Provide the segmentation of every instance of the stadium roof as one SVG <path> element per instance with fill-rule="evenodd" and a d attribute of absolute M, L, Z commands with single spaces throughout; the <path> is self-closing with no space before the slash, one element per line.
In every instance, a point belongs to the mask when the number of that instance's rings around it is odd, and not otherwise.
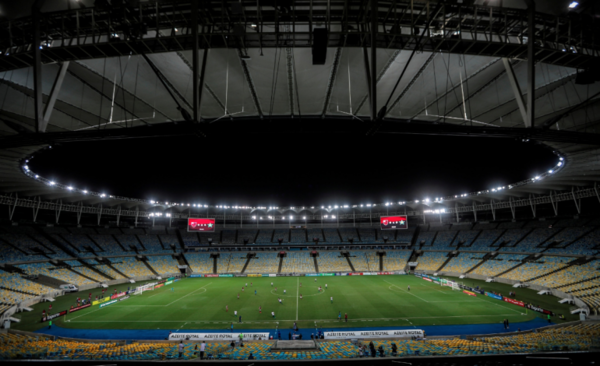
<path fill-rule="evenodd" d="M 583 85 L 580 73 L 598 63 L 599 48 L 590 34 L 599 33 L 593 10 L 568 9 L 569 1 L 541 1 L 536 16 L 535 116 L 533 129 L 527 125 L 528 35 L 527 11 L 522 2 L 504 2 L 504 7 L 489 7 L 466 1 L 461 6 L 451 0 L 438 6 L 437 2 L 378 1 L 376 53 L 370 51 L 372 16 L 366 1 L 271 1 L 258 8 L 255 2 L 206 1 L 198 11 L 198 84 L 205 83 L 201 93 L 194 93 L 194 11 L 189 2 L 155 1 L 108 9 L 83 1 L 64 9 L 49 1 L 40 15 L 41 95 L 44 105 L 54 105 L 39 114 L 47 117 L 46 133 L 36 133 L 34 49 L 30 36 L 37 16 L 13 5 L 1 19 L 0 72 L 0 190 L 7 194 L 96 205 L 151 208 L 150 201 L 96 196 L 51 186 L 24 174 L 24 161 L 39 149 L 60 142 L 196 133 L 201 138 L 211 138 L 205 127 L 229 119 L 247 119 L 249 124 L 275 116 L 282 125 L 265 124 L 261 128 L 303 129 L 303 119 L 308 129 L 358 125 L 357 133 L 408 133 L 489 136 L 536 140 L 557 152 L 557 168 L 548 174 L 502 190 L 446 199 L 464 204 L 525 197 L 592 186 L 600 179 L 599 123 L 600 113 L 600 82 Z M 329 28 L 325 65 L 313 65 L 313 28 Z M 198 122 L 183 122 L 194 114 L 194 101 L 198 99 Z M 376 111 L 371 111 L 370 93 L 376 92 Z M 422 203 L 406 202 L 413 209 L 422 209 Z M 369 90 L 369 79 L 376 79 L 376 90 Z M 187 118 L 179 108 L 187 110 Z"/>

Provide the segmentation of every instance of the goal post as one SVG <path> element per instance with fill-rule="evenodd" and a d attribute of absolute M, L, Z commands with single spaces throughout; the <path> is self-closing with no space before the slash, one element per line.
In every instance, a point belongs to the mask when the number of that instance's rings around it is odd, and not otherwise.
<path fill-rule="evenodd" d="M 142 286 L 138 286 L 134 291 L 133 295 L 139 295 L 144 294 L 142 293 L 146 291 L 150 291 L 154 290 L 155 283 L 150 283 L 152 284 L 147 284 Z"/>

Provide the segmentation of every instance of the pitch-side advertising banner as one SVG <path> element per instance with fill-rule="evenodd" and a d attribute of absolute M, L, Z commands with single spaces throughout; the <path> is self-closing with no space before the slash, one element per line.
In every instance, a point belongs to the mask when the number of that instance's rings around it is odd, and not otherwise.
<path fill-rule="evenodd" d="M 118 302 L 118 300 L 113 300 L 102 304 L 100 304 L 100 308 L 104 308 L 103 307 L 111 305 Z"/>
<path fill-rule="evenodd" d="M 502 296 L 497 295 L 492 293 L 486 292 L 485 291 L 485 295 L 498 300 L 503 300 Z"/>
<path fill-rule="evenodd" d="M 269 333 L 189 333 L 179 332 L 177 333 L 171 333 L 169 336 L 169 340 L 176 340 L 174 341 L 183 340 L 197 341 L 204 340 L 213 340 L 224 341 L 239 340 L 240 334 L 243 334 L 243 340 L 247 341 L 254 340 L 267 340 L 269 337 Z"/>
<path fill-rule="evenodd" d="M 67 314 L 67 312 L 68 311 L 64 310 L 57 313 L 49 315 L 43 316 L 41 322 L 51 321 L 49 320 L 51 320 Z"/>
<path fill-rule="evenodd" d="M 425 280 L 429 282 L 433 282 L 434 281 L 429 278 L 423 277 L 423 280 Z"/>
<path fill-rule="evenodd" d="M 169 285 L 173 283 L 173 281 L 168 281 L 164 284 L 167 285 Z"/>
<path fill-rule="evenodd" d="M 473 296 L 475 297 L 476 295 L 475 293 L 470 291 L 464 290 L 463 289 L 463 293 L 464 293 L 468 295 Z"/>
<path fill-rule="evenodd" d="M 188 277 L 193 278 L 200 278 L 205 276 L 201 274 L 200 274 L 192 274 Z"/>
<path fill-rule="evenodd" d="M 111 295 L 110 299 L 116 299 L 118 298 L 126 295 L 126 292 L 122 292 L 115 294 Z"/>
<path fill-rule="evenodd" d="M 108 301 L 112 298 L 108 297 L 105 297 L 105 298 L 97 300 L 92 302 L 92 305 L 97 305 Z"/>
<path fill-rule="evenodd" d="M 526 305 L 523 302 L 509 298 L 505 297 L 503 297 L 503 300 L 506 302 L 523 307 Z"/>
<path fill-rule="evenodd" d="M 395 338 L 397 337 L 401 338 L 416 337 L 424 338 L 424 331 L 417 329 L 409 329 L 407 330 L 388 330 L 366 331 L 359 331 L 325 332 L 324 335 L 325 339 L 337 339 L 360 338 L 374 339 L 375 338 Z"/>
<path fill-rule="evenodd" d="M 159 284 L 154 286 L 155 289 L 159 288 L 164 286 L 164 282 L 163 284 Z"/>
<path fill-rule="evenodd" d="M 78 307 L 71 308 L 69 311 L 69 313 L 75 312 L 91 306 L 93 305 L 90 304 L 85 304 L 87 305 L 83 305 Z"/>
<path fill-rule="evenodd" d="M 233 274 L 219 274 L 218 277 L 233 277 Z"/>
<path fill-rule="evenodd" d="M 262 274 L 248 274 L 247 277 L 262 277 Z"/>
<path fill-rule="evenodd" d="M 219 275 L 217 274 L 208 274 L 204 275 L 204 277 L 219 277 Z"/>

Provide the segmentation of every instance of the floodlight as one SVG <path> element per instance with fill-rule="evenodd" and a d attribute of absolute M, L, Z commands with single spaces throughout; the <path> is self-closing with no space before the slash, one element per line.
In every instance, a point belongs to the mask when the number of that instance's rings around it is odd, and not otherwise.
<path fill-rule="evenodd" d="M 541 178 L 538 176 L 535 177 L 536 181 L 537 180 Z"/>
<path fill-rule="evenodd" d="M 389 203 L 385 203 L 385 206 L 389 206 Z"/>
<path fill-rule="evenodd" d="M 336 209 L 338 209 L 338 206 L 336 205 L 333 207 Z"/>
<path fill-rule="evenodd" d="M 335 219 L 337 217 L 334 215 L 332 215 L 332 219 Z"/>
<path fill-rule="evenodd" d="M 564 160 L 563 157 L 560 157 L 559 160 L 562 161 Z"/>
<path fill-rule="evenodd" d="M 150 201 L 152 205 L 153 204 L 156 202 L 153 200 Z"/>
<path fill-rule="evenodd" d="M 272 216 L 268 216 L 269 219 L 272 219 Z"/>
<path fill-rule="evenodd" d="M 70 186 L 66 188 L 69 190 L 73 190 L 73 187 Z"/>
<path fill-rule="evenodd" d="M 415 203 L 419 203 L 419 200 L 415 200 Z"/>
<path fill-rule="evenodd" d="M 285 220 L 285 216 L 284 217 L 283 215 L 282 220 Z"/>
<path fill-rule="evenodd" d="M 345 208 L 346 208 L 350 207 L 347 205 L 342 206 Z"/>
<path fill-rule="evenodd" d="M 83 193 L 86 194 L 89 192 L 86 190 L 84 190 Z"/>
<path fill-rule="evenodd" d="M 324 218 L 328 218 L 328 215 L 325 215 Z"/>
<path fill-rule="evenodd" d="M 561 165 L 562 167 L 562 164 L 564 163 L 560 162 L 556 165 L 560 167 Z"/>
<path fill-rule="evenodd" d="M 553 170 L 549 170 L 548 173 L 552 174 L 553 172 Z"/>
<path fill-rule="evenodd" d="M 293 216 L 288 217 L 290 218 L 291 221 L 293 218 Z"/>
<path fill-rule="evenodd" d="M 570 8 L 568 9 L 572 9 L 576 8 L 579 4 L 578 2 L 574 1 L 570 3 L 568 7 Z"/>
<path fill-rule="evenodd" d="M 256 219 L 256 216 L 252 216 L 252 219 Z"/>
<path fill-rule="evenodd" d="M 425 202 L 427 202 L 428 204 L 429 200 L 428 197 L 427 199 L 426 197 Z"/>
<path fill-rule="evenodd" d="M 306 219 L 306 216 L 303 216 L 303 219 Z"/>
<path fill-rule="evenodd" d="M 106 195 L 105 194 L 101 194 L 100 197 L 104 198 Z"/>
<path fill-rule="evenodd" d="M 53 181 L 49 182 L 49 185 L 55 185 L 55 183 L 56 182 Z"/>
<path fill-rule="evenodd" d="M 35 178 L 39 178 L 39 175 L 35 175 Z"/>
<path fill-rule="evenodd" d="M 169 213 L 166 214 L 167 217 L 171 217 L 171 214 Z"/>

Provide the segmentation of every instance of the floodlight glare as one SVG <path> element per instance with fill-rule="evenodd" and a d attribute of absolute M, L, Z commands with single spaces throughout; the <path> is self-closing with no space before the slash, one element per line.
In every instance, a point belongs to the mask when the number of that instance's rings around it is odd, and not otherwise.
<path fill-rule="evenodd" d="M 51 181 L 50 183 L 49 181 L 49 185 L 55 185 L 55 182 Z"/>
<path fill-rule="evenodd" d="M 73 190 L 73 187 L 70 186 L 66 188 L 69 190 Z"/>
<path fill-rule="evenodd" d="M 252 216 L 253 219 L 256 219 L 256 216 Z"/>
<path fill-rule="evenodd" d="M 548 173 L 552 174 L 553 172 L 553 170 L 549 170 Z"/>
<path fill-rule="evenodd" d="M 86 190 L 84 190 L 83 193 L 86 194 L 89 192 Z"/>
<path fill-rule="evenodd" d="M 153 204 L 156 202 L 153 200 L 150 201 L 152 205 Z"/>
<path fill-rule="evenodd" d="M 568 9 L 572 9 L 576 8 L 579 4 L 578 2 L 574 1 L 570 3 L 568 7 L 570 8 Z"/>
<path fill-rule="evenodd" d="M 293 219 L 293 216 L 290 216 L 290 220 Z"/>
<path fill-rule="evenodd" d="M 332 219 L 335 219 L 337 217 L 334 215 L 332 215 Z"/>
<path fill-rule="evenodd" d="M 306 219 L 306 216 L 303 216 L 303 219 Z"/>

